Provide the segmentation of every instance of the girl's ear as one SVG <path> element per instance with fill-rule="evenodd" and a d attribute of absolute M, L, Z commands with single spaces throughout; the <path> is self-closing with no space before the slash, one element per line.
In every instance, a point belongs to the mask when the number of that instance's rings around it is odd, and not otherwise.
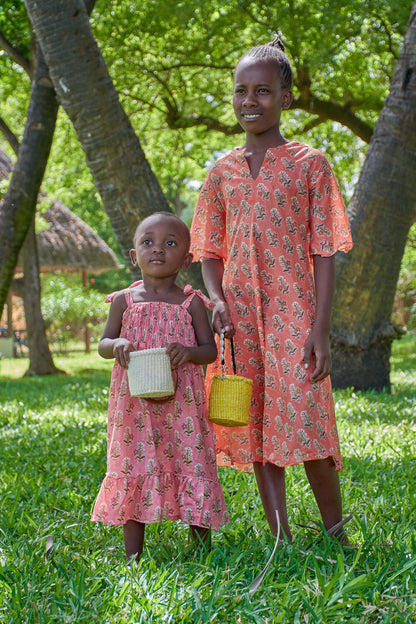
<path fill-rule="evenodd" d="M 130 251 L 130 255 L 131 261 L 133 265 L 134 266 L 138 265 L 137 264 L 136 252 L 135 249 L 131 249 Z"/>
<path fill-rule="evenodd" d="M 190 265 L 192 262 L 193 258 L 193 254 L 189 252 L 186 255 L 182 265 L 182 269 L 187 269 Z"/>
<path fill-rule="evenodd" d="M 293 101 L 293 92 L 290 90 L 286 90 L 283 96 L 283 101 L 282 108 L 284 109 L 288 109 L 291 105 Z"/>

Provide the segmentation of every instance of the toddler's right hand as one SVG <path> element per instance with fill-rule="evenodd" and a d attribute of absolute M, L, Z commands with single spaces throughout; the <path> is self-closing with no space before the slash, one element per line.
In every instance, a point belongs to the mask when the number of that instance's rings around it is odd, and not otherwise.
<path fill-rule="evenodd" d="M 135 351 L 134 347 L 130 341 L 124 338 L 119 338 L 114 341 L 113 348 L 113 352 L 114 356 L 117 361 L 123 368 L 127 368 L 130 358 L 129 356 L 130 352 Z"/>

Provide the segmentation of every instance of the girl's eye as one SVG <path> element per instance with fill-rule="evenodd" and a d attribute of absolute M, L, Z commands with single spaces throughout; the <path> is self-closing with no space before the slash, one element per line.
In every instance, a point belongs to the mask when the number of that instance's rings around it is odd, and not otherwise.
<path fill-rule="evenodd" d="M 167 241 L 167 245 L 170 246 L 176 246 L 176 241 L 170 240 L 171 241 Z"/>
<path fill-rule="evenodd" d="M 147 246 L 151 245 L 151 241 L 150 239 L 146 239 L 142 241 L 142 244 L 146 246 Z"/>
<path fill-rule="evenodd" d="M 258 91 L 258 93 L 263 93 L 261 94 L 267 93 L 269 92 L 267 88 L 260 88 Z"/>

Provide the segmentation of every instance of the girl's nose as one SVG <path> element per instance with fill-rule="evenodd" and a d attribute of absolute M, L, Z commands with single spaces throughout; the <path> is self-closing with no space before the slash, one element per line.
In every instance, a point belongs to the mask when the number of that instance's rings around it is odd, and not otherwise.
<path fill-rule="evenodd" d="M 255 92 L 249 91 L 248 90 L 243 101 L 243 104 L 246 106 L 255 106 L 257 103 L 255 95 Z"/>

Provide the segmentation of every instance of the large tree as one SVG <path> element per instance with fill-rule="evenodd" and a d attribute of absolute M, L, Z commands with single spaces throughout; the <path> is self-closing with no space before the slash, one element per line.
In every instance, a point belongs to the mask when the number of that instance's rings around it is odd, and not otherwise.
<path fill-rule="evenodd" d="M 27 326 L 30 355 L 28 374 L 48 374 L 60 372 L 55 366 L 49 349 L 41 311 L 40 296 L 40 281 L 34 229 L 34 221 L 37 199 L 47 162 L 52 141 L 58 107 L 56 96 L 50 80 L 40 47 L 37 46 L 35 66 L 33 73 L 32 89 L 27 122 L 23 140 L 17 150 L 17 160 L 13 175 L 0 209 L 0 226 L 3 236 L 3 242 L 0 252 L 0 293 L 1 309 L 6 299 L 20 251 L 23 247 L 25 285 L 23 295 Z M 32 74 L 29 62 L 26 69 Z M 16 139 L 10 141 L 12 145 L 18 143 Z"/>
<path fill-rule="evenodd" d="M 169 210 L 169 206 L 157 180 L 147 161 L 139 141 L 121 105 L 100 50 L 92 34 L 87 13 L 82 0 L 54 0 L 38 3 L 30 0 L 25 3 L 35 31 L 39 38 L 59 100 L 74 125 L 79 140 L 84 150 L 87 162 L 120 245 L 124 258 L 129 262 L 129 251 L 132 246 L 132 237 L 139 218 L 146 216 L 157 210 Z"/>
<path fill-rule="evenodd" d="M 348 256 L 339 256 L 337 267 L 337 284 L 333 315 L 333 326 L 334 384 L 339 387 L 354 386 L 358 389 L 389 387 L 389 362 L 392 340 L 398 335 L 390 320 L 395 291 L 408 232 L 416 216 L 416 2 L 412 9 L 402 50 L 394 75 L 389 94 L 375 128 L 361 175 L 348 208 L 355 246 Z"/>
<path fill-rule="evenodd" d="M 53 137 L 58 109 L 58 102 L 41 49 L 32 35 L 31 39 L 32 59 L 26 56 L 23 50 L 12 45 L 0 31 L 0 45 L 9 55 L 31 78 L 32 88 L 24 135 L 20 146 L 17 138 L 2 119 L 2 130 L 17 156 L 12 178 L 5 196 L 1 203 L 0 218 L 0 229 L 6 234 L 0 254 L 0 300 L 5 302 L 20 250 L 22 250 L 24 277 L 21 292 L 24 301 L 29 351 L 29 367 L 25 374 L 51 374 L 60 372 L 54 364 L 47 340 L 41 308 L 41 290 L 35 232 L 35 214 L 38 197 L 48 159 Z M 92 10 L 95 0 L 85 0 L 86 9 L 89 14 Z"/>

